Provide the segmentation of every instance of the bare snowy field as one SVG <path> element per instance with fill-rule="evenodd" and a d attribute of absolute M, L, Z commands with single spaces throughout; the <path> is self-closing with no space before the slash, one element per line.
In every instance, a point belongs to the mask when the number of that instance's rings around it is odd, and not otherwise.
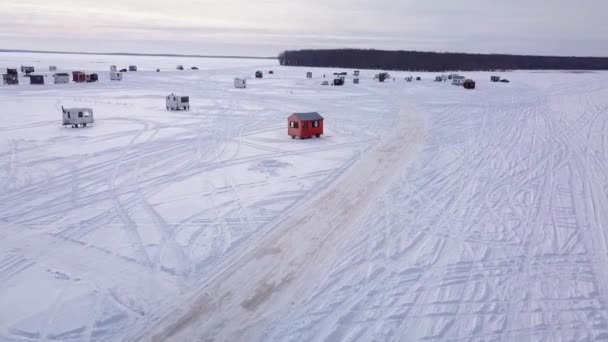
<path fill-rule="evenodd" d="M 314 80 L 305 79 L 306 68 L 280 68 L 275 61 L 106 56 L 0 54 L 0 68 L 25 65 L 100 72 L 99 84 L 30 85 L 0 86 L 0 341 L 192 341 L 214 339 L 221 341 L 495 341 L 567 341 L 608 340 L 608 247 L 605 233 L 608 223 L 608 73 L 516 72 L 503 74 L 511 84 L 490 84 L 488 73 L 467 73 L 478 81 L 475 92 L 431 80 L 431 73 L 392 73 L 398 81 L 381 84 L 372 81 L 373 71 L 362 72 L 362 84 L 321 88 L 321 75 L 335 70 L 314 70 Z M 286 117 L 293 111 L 319 111 L 326 119 L 326 133 L 321 139 L 293 140 L 286 135 Z M 60 106 L 93 107 L 95 126 L 78 129 L 60 127 Z M 171 92 L 190 96 L 191 111 L 166 112 L 163 97 Z M 122 68 L 134 63 L 141 69 L 121 82 L 109 82 L 107 70 L 114 64 Z M 246 90 L 232 88 L 235 76 L 252 76 L 256 69 L 276 71 L 262 80 L 250 79 Z M 200 67 L 200 71 L 174 71 L 176 64 Z M 422 82 L 404 83 L 405 75 L 423 76 Z"/>

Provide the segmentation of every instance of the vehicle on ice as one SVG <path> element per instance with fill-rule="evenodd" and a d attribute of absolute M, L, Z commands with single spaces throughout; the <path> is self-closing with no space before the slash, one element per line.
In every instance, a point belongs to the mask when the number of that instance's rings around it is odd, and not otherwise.
<path fill-rule="evenodd" d="M 64 108 L 62 105 L 63 126 L 72 126 L 74 129 L 80 126 L 85 127 L 93 124 L 94 120 L 93 112 L 91 108 Z"/>
<path fill-rule="evenodd" d="M 32 66 L 21 66 L 21 72 L 27 74 L 29 74 L 35 71 L 35 68 Z"/>
<path fill-rule="evenodd" d="M 258 78 L 263 78 L 263 72 L 261 71 L 256 71 L 255 73 L 255 77 Z"/>
<path fill-rule="evenodd" d="M 167 110 L 189 110 L 190 105 L 189 104 L 189 96 L 178 96 L 174 94 L 173 94 L 166 96 L 166 106 Z"/>
<path fill-rule="evenodd" d="M 498 82 L 503 83 L 509 83 L 511 82 L 507 79 L 502 79 Z"/>
<path fill-rule="evenodd" d="M 184 70 L 184 69 L 183 65 L 177 65 L 176 68 L 176 70 Z"/>
<path fill-rule="evenodd" d="M 323 133 L 323 123 L 324 119 L 319 113 L 315 112 L 311 112 L 309 113 L 293 113 L 288 119 L 288 135 L 294 139 L 297 137 L 304 139 L 312 138 L 313 136 L 320 137 Z"/>

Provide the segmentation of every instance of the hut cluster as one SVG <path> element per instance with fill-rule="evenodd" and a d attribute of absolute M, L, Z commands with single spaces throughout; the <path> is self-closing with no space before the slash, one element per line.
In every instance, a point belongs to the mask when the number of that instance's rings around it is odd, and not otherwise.
<path fill-rule="evenodd" d="M 80 83 L 90 83 L 99 81 L 99 75 L 96 73 L 87 73 L 83 71 L 71 71 L 73 72 L 58 71 L 57 66 L 50 65 L 49 68 L 49 72 L 54 72 L 51 74 L 45 72 L 35 73 L 36 69 L 32 66 L 21 66 L 20 70 L 24 77 L 29 79 L 29 83 L 35 85 L 42 85 L 46 83 L 51 83 L 46 79 L 50 76 L 53 84 Z M 10 85 L 19 85 L 19 73 L 17 69 L 11 68 L 7 68 L 6 73 L 2 74 L 3 84 Z M 123 77 L 123 73 L 128 69 L 117 70 L 117 66 L 110 66 L 109 80 L 114 81 L 122 81 Z M 137 70 L 137 66 L 130 66 L 129 70 Z"/>

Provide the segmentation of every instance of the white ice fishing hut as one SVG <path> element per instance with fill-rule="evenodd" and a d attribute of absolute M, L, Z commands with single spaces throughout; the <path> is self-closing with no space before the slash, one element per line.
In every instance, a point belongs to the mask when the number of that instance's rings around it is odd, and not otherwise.
<path fill-rule="evenodd" d="M 55 85 L 56 84 L 60 84 L 69 83 L 70 79 L 70 75 L 67 73 L 55 73 L 53 76 Z"/>
<path fill-rule="evenodd" d="M 246 79 L 240 78 L 235 78 L 234 81 L 234 87 L 239 89 L 243 89 L 247 87 Z"/>
<path fill-rule="evenodd" d="M 173 94 L 166 96 L 166 106 L 167 110 L 188 110 L 189 108 L 189 97 L 187 96 L 178 96 L 174 94 Z"/>
<path fill-rule="evenodd" d="M 122 73 L 114 71 L 111 71 L 110 74 L 110 80 L 117 81 L 122 81 L 123 77 Z"/>
<path fill-rule="evenodd" d="M 75 128 L 81 126 L 85 127 L 92 124 L 94 120 L 93 112 L 91 108 L 62 108 L 63 120 L 63 126 L 71 126 Z"/>

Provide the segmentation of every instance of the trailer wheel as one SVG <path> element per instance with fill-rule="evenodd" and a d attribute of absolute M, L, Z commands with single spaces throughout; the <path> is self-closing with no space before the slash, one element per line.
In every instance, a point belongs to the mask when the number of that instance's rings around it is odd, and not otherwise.
<path fill-rule="evenodd" d="M 316 137 L 319 138 L 320 136 L 320 134 L 316 134 Z"/>

